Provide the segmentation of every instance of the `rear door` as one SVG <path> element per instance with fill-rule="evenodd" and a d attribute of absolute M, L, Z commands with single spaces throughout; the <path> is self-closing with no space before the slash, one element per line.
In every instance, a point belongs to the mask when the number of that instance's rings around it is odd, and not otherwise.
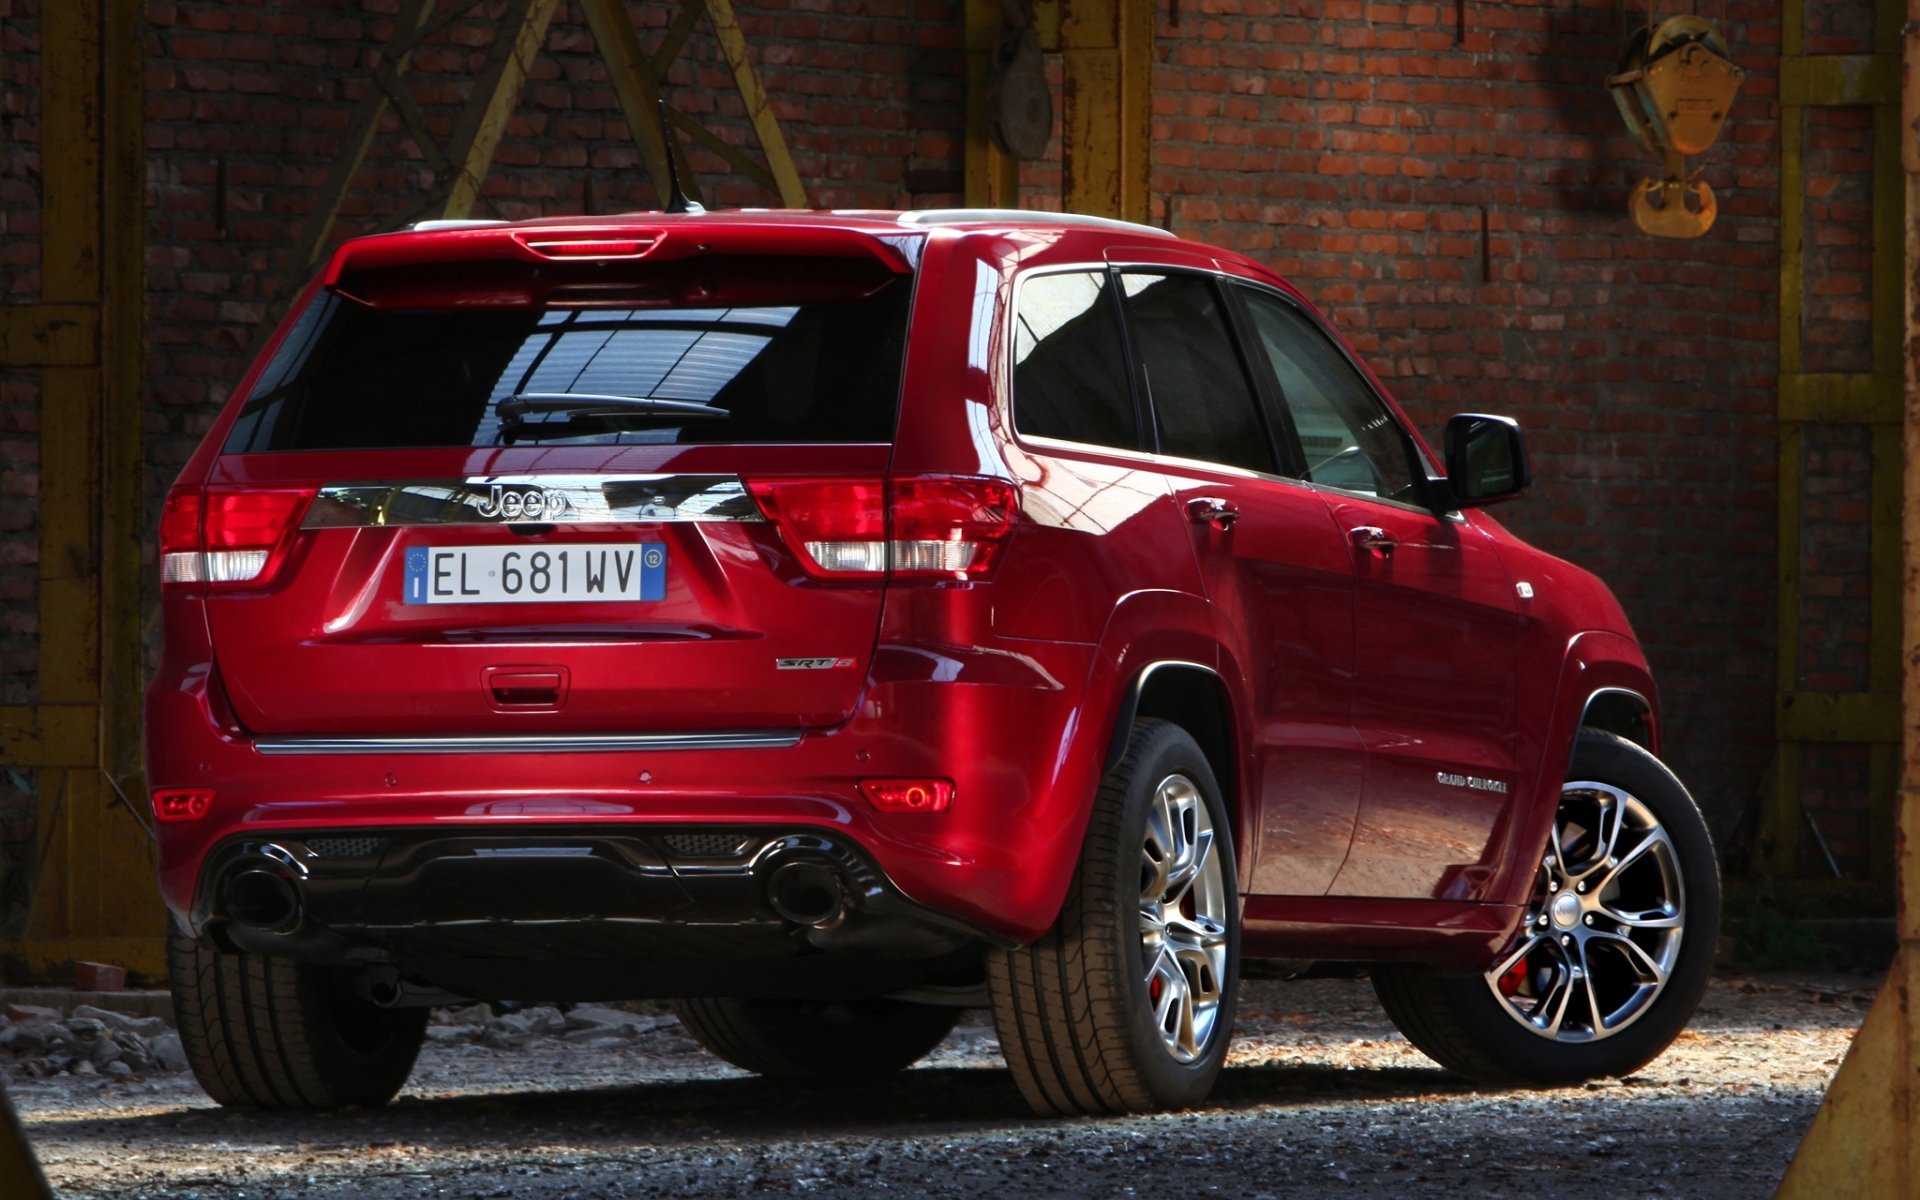
<path fill-rule="evenodd" d="M 1351 721 L 1354 661 L 1352 568 L 1349 554 L 1320 496 L 1306 486 L 1281 480 L 1276 444 L 1228 318 L 1222 284 L 1209 272 L 1125 268 L 1118 273 L 1127 328 L 1152 414 L 1155 439 L 1176 504 L 1185 513 L 1222 642 L 1231 648 L 1244 693 L 1240 706 L 1251 745 L 1253 811 L 1244 826 L 1258 848 L 1248 894 L 1323 894 L 1346 857 L 1362 787 L 1364 752 Z"/>
<path fill-rule="evenodd" d="M 367 272 L 319 292 L 241 409 L 203 498 L 210 565 L 226 547 L 265 543 L 267 566 L 257 577 L 208 584 L 207 612 L 221 676 L 238 718 L 255 734 L 387 736 L 597 734 L 812 728 L 844 721 L 858 701 L 876 631 L 885 571 L 821 572 L 804 546 L 872 547 L 890 452 L 913 281 L 903 262 L 839 252 L 827 258 L 719 256 L 584 274 L 575 261 L 517 276 L 501 267 L 464 292 L 460 268 L 443 263 L 404 277 Z M 829 485 L 844 541 L 797 544 L 775 512 L 793 516 Z"/>

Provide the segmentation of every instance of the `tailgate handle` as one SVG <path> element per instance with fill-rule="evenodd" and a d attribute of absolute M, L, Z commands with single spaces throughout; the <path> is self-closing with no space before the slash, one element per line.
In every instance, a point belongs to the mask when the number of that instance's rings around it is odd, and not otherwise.
<path fill-rule="evenodd" d="M 563 678 L 561 671 L 552 669 L 510 670 L 495 669 L 488 673 L 487 683 L 495 703 L 503 707 L 555 707 L 560 703 Z"/>

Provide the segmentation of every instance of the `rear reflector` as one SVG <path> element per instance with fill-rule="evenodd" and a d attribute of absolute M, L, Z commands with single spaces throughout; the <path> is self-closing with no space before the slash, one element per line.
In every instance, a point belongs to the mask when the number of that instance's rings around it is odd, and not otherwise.
<path fill-rule="evenodd" d="M 946 779 L 884 779 L 860 781 L 859 787 L 870 803 L 882 811 L 898 813 L 939 813 L 948 810 L 954 795 L 954 785 Z"/>
<path fill-rule="evenodd" d="M 989 573 L 1018 516 L 1018 493 L 1014 485 L 1001 479 L 923 475 L 886 481 L 869 479 L 761 479 L 746 483 L 766 518 L 774 522 L 811 575 L 829 578 L 851 578 L 887 575 L 899 579 L 976 580 Z"/>
<path fill-rule="evenodd" d="M 157 820 L 168 822 L 194 820 L 204 817 L 210 809 L 214 794 L 211 789 L 157 789 L 152 792 L 153 809 Z"/>
<path fill-rule="evenodd" d="M 301 518 L 315 495 L 315 489 L 261 489 L 225 490 L 214 488 L 203 493 L 181 493 L 168 497 L 161 520 L 161 572 L 163 584 L 209 583 L 213 585 L 266 582 L 291 544 Z"/>

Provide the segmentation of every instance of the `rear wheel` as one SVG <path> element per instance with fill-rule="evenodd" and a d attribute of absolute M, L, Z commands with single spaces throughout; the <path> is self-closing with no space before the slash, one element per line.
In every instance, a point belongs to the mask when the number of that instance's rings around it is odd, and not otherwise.
<path fill-rule="evenodd" d="M 224 952 L 208 942 L 174 931 L 168 944 L 171 985 L 182 1046 L 192 1071 L 207 1093 L 220 1104 L 240 1108 L 330 1109 L 351 1105 L 380 1106 L 390 1101 L 407 1080 L 424 1037 L 428 1016 L 426 1008 L 382 1009 L 342 988 L 330 969 L 275 956 Z"/>
<path fill-rule="evenodd" d="M 723 998 L 678 1000 L 673 1007 L 685 1028 L 710 1052 L 736 1066 L 775 1079 L 798 1082 L 852 1083 L 880 1078 L 906 1068 L 934 1049 L 954 1029 L 961 1009 L 917 1004 L 883 998 L 834 1001 L 785 1001 Z"/>
<path fill-rule="evenodd" d="M 990 988 L 1000 1045 L 1024 1098 L 1040 1115 L 1136 1111 L 1189 1106 L 1204 1100 L 1222 1067 L 1231 1033 L 1238 972 L 1238 917 L 1233 848 L 1225 811 L 1209 762 L 1185 730 L 1161 720 L 1142 720 L 1134 726 L 1125 755 L 1102 783 L 1073 881 L 1054 929 L 1031 945 L 990 955 Z"/>
<path fill-rule="evenodd" d="M 1582 731 L 1519 937 L 1483 976 L 1448 977 L 1419 966 L 1385 966 L 1374 973 L 1375 988 L 1390 1018 L 1416 1046 L 1444 1066 L 1481 1081 L 1553 1084 L 1633 1072 L 1666 1048 L 1689 1020 L 1706 984 L 1718 931 L 1720 896 L 1714 853 L 1705 823 L 1683 785 L 1645 749 L 1606 732 Z"/>

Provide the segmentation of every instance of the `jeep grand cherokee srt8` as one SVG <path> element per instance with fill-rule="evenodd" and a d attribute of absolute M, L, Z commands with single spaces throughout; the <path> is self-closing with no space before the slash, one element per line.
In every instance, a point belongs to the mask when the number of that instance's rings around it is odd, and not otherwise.
<path fill-rule="evenodd" d="M 1366 962 L 1388 1013 L 1435 1060 L 1475 1077 L 1550 1082 L 1633 1070 L 1675 1037 L 1700 995 L 1719 917 L 1714 855 L 1693 801 L 1661 763 L 1654 686 L 1627 619 L 1594 577 L 1519 542 L 1481 511 L 1529 484 L 1522 436 L 1503 417 L 1455 416 L 1436 459 L 1368 371 L 1295 290 L 1250 260 L 1139 226 L 1040 213 L 735 213 L 444 225 L 346 243 L 299 299 L 170 492 L 161 526 L 165 656 L 148 698 L 149 762 L 182 1040 L 205 1088 L 223 1104 L 315 1107 L 386 1101 L 406 1080 L 431 1005 L 461 998 L 668 998 L 704 1044 L 743 1068 L 796 1079 L 857 1078 L 905 1067 L 939 1042 L 964 1004 L 989 1004 L 1018 1087 L 1039 1112 L 1138 1110 L 1200 1102 L 1226 1055 L 1242 958 Z"/>

